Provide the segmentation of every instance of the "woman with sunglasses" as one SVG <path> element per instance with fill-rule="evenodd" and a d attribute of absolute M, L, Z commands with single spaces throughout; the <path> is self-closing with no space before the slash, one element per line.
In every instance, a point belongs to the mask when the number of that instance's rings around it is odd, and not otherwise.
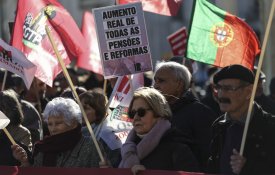
<path fill-rule="evenodd" d="M 189 141 L 184 136 L 181 132 L 171 127 L 171 124 L 169 120 L 172 116 L 172 114 L 168 104 L 164 96 L 158 91 L 156 89 L 144 87 L 136 90 L 128 110 L 128 115 L 131 120 L 132 118 L 133 128 L 130 132 L 125 143 L 123 145 L 121 149 L 122 159 L 119 166 L 121 168 L 131 168 L 134 173 L 140 170 L 149 169 L 172 170 L 180 170 L 193 172 L 198 170 L 197 162 L 188 145 Z"/>

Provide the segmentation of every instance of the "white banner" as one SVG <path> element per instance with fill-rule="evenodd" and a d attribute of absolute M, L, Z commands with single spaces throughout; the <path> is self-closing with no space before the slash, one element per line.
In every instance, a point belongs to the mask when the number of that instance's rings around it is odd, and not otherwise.
<path fill-rule="evenodd" d="M 28 60 L 22 52 L 15 48 L 11 46 L 6 43 L 1 39 L 0 40 L 0 68 L 3 68 L 18 75 L 23 79 L 26 86 L 29 89 L 33 80 L 34 76 L 35 73 L 37 68 L 36 67 L 32 62 Z"/>

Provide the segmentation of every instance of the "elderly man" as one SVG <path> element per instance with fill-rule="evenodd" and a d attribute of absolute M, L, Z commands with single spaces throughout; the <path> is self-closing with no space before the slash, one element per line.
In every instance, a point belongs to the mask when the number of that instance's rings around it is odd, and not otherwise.
<path fill-rule="evenodd" d="M 270 114 L 263 111 L 260 106 L 255 103 L 254 104 L 247 137 L 243 157 L 238 153 L 241 144 L 244 127 L 250 101 L 254 79 L 254 75 L 252 71 L 240 65 L 231 65 L 220 70 L 214 77 L 215 90 L 217 91 L 220 110 L 226 113 L 216 120 L 213 125 L 213 139 L 211 143 L 211 155 L 209 159 L 208 166 L 210 173 L 233 174 L 233 173 L 250 174 L 275 173 L 275 168 L 274 164 L 275 160 L 274 148 L 275 146 L 275 118 Z"/>
<path fill-rule="evenodd" d="M 200 164 L 201 171 L 204 171 L 209 154 L 209 146 L 211 138 L 211 132 L 212 134 L 211 126 L 215 118 L 215 114 L 212 110 L 201 103 L 197 100 L 189 90 L 191 79 L 191 75 L 189 71 L 185 66 L 175 62 L 162 62 L 157 65 L 154 77 L 154 87 L 162 93 L 166 98 L 171 108 L 173 115 L 171 122 L 173 126 L 181 130 L 193 143 L 193 152 L 197 159 Z"/>

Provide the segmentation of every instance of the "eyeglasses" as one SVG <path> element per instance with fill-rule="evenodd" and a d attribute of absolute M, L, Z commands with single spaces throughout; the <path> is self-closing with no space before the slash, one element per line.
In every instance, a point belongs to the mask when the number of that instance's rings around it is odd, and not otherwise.
<path fill-rule="evenodd" d="M 134 118 L 136 114 L 140 117 L 144 117 L 147 111 L 152 109 L 138 108 L 137 110 L 133 110 L 128 112 L 128 116 L 131 120 L 132 119 Z"/>
<path fill-rule="evenodd" d="M 216 91 L 221 91 L 221 90 L 225 92 L 234 92 L 241 88 L 248 86 L 246 85 L 242 85 L 235 87 L 228 85 L 221 85 L 217 84 L 213 86 L 213 89 Z"/>

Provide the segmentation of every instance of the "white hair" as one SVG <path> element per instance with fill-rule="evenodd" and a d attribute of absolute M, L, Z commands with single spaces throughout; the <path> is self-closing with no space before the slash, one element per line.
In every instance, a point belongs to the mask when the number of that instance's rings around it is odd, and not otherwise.
<path fill-rule="evenodd" d="M 170 61 L 172 62 L 161 62 L 157 63 L 155 70 L 155 74 L 158 70 L 163 69 L 169 69 L 174 72 L 174 76 L 176 76 L 176 79 L 183 82 L 184 86 L 184 90 L 185 90 L 189 89 L 191 81 L 192 76 L 190 72 L 187 67 L 183 65 L 176 62 Z"/>
<path fill-rule="evenodd" d="M 57 97 L 50 101 L 46 106 L 43 115 L 44 119 L 48 124 L 48 118 L 50 117 L 63 116 L 66 124 L 70 126 L 71 125 L 73 121 L 77 121 L 80 124 L 82 124 L 82 114 L 79 105 L 73 100 L 69 98 Z"/>

